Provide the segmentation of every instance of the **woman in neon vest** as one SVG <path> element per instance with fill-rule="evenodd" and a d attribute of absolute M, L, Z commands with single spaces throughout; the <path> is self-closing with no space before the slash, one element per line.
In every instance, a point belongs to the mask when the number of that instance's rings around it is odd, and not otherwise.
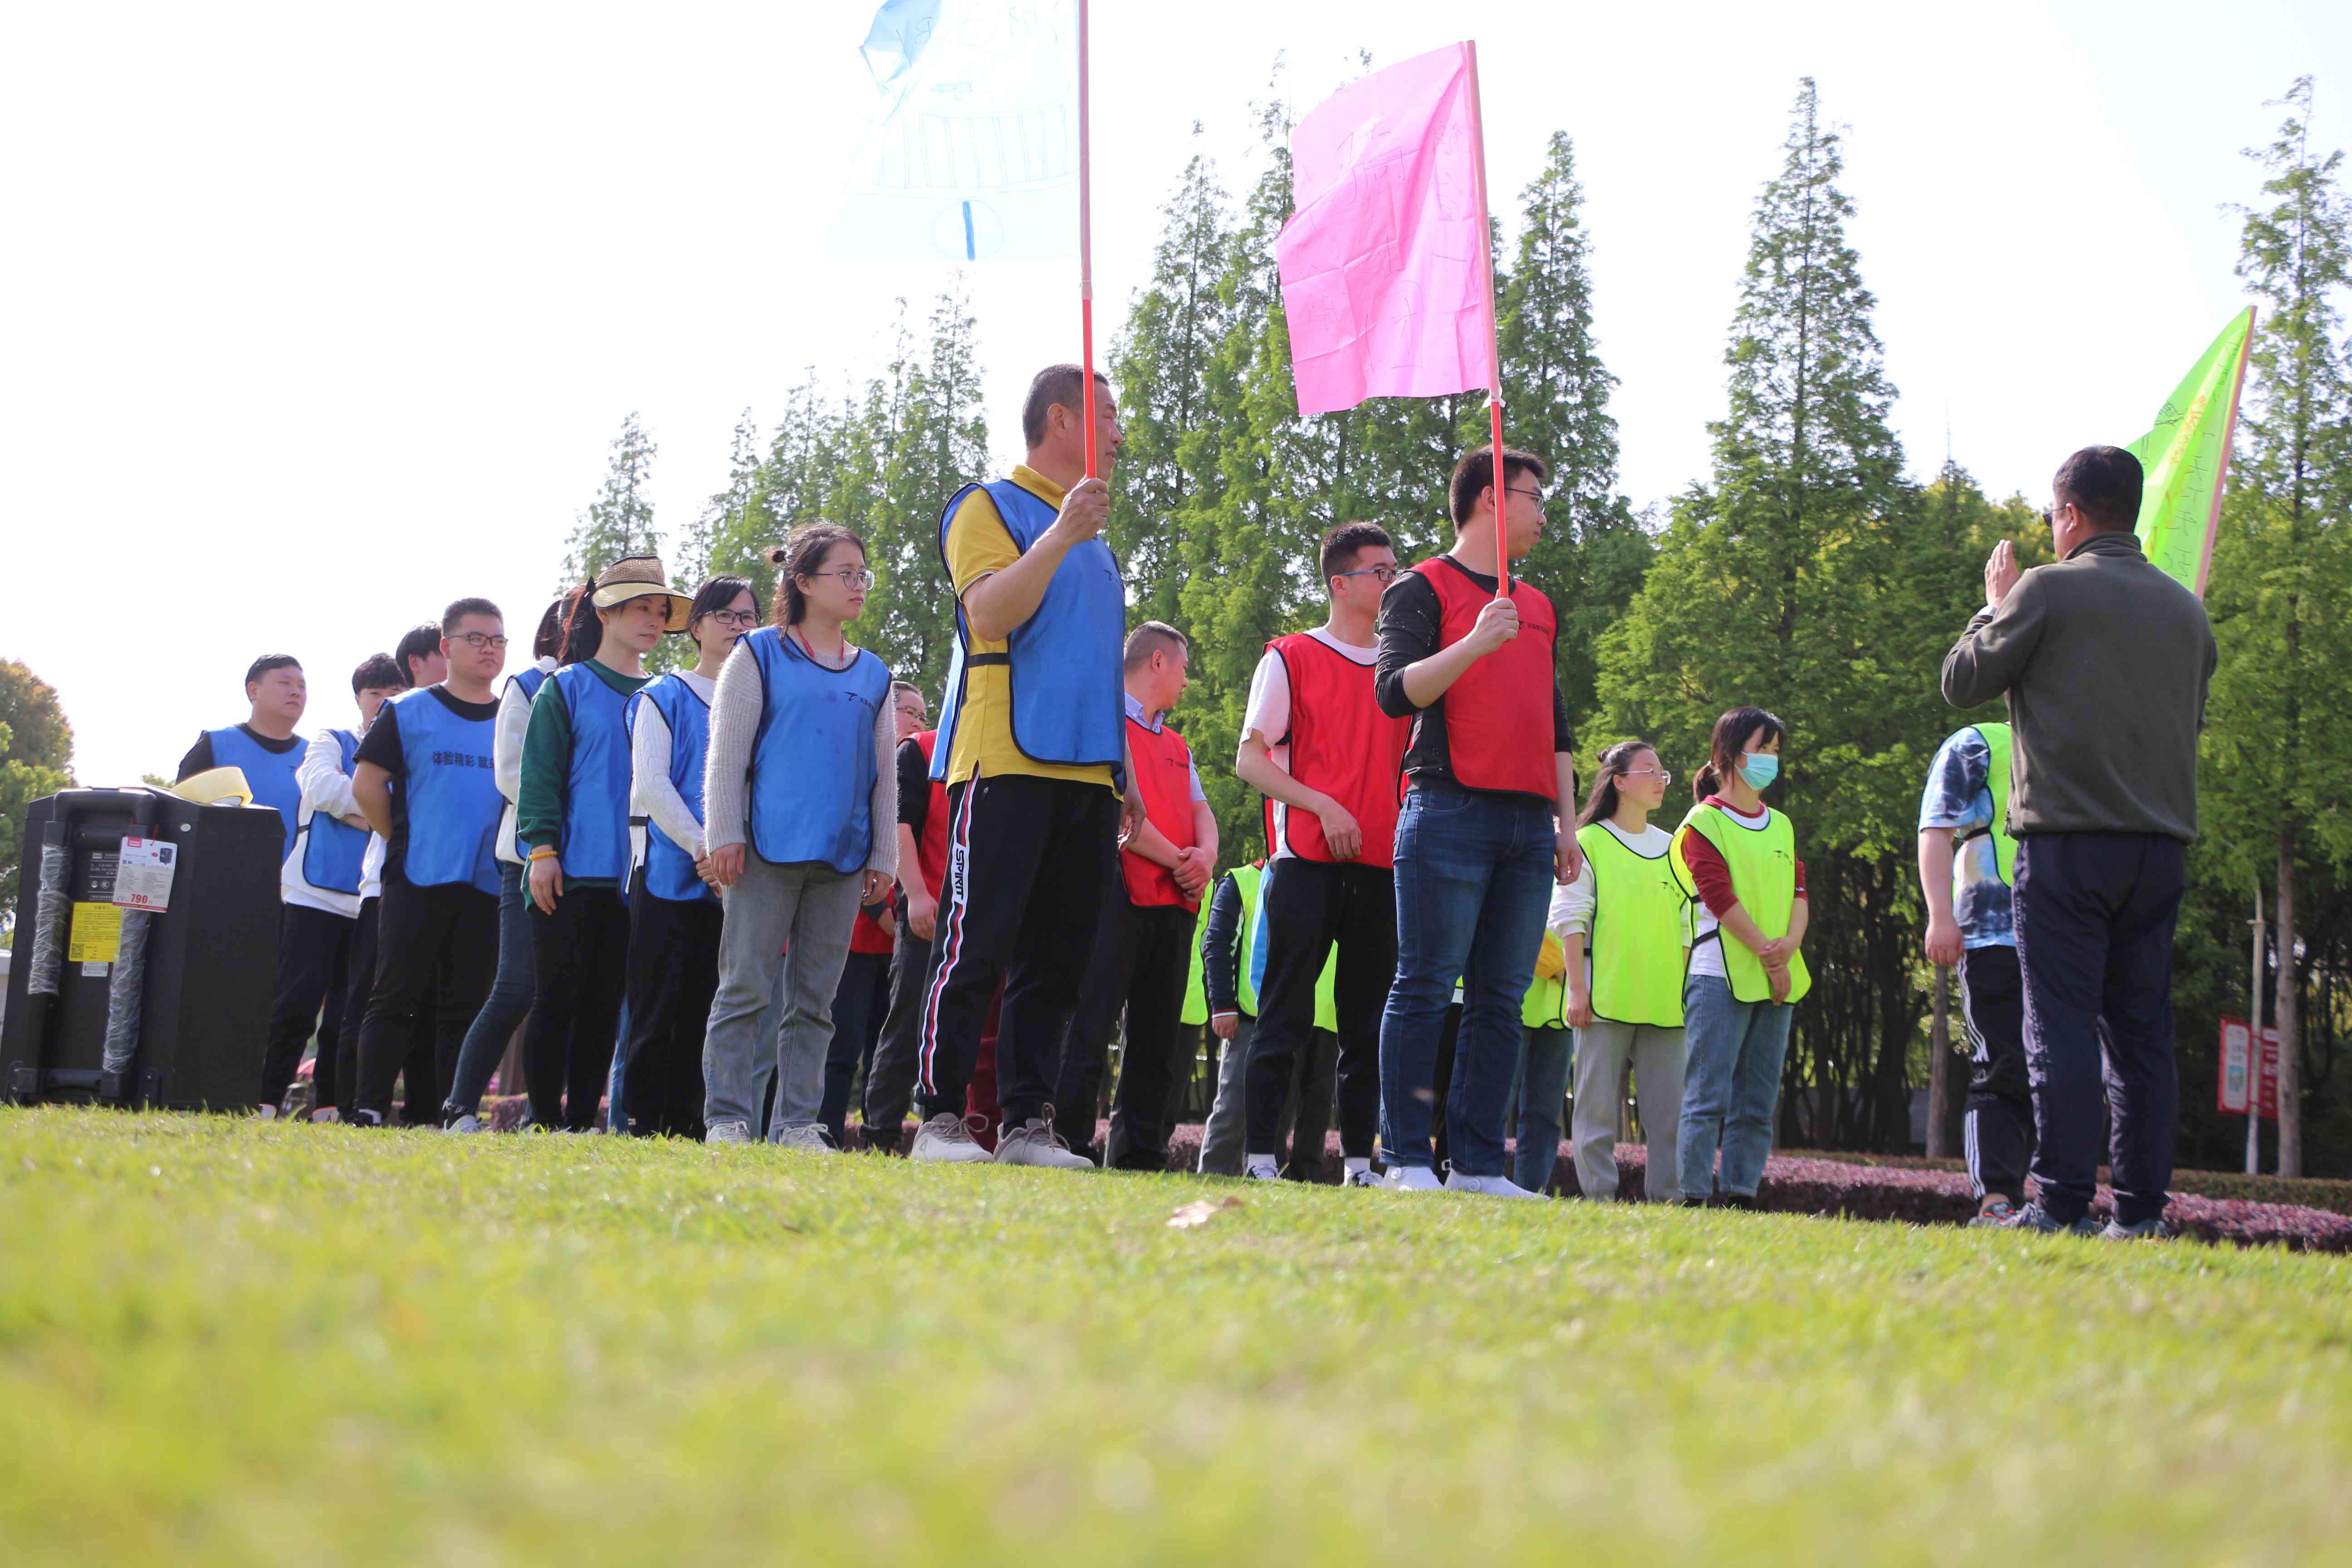
<path fill-rule="evenodd" d="M 1709 761 L 1694 784 L 1698 801 L 1673 837 L 1672 864 L 1685 892 L 1698 900 L 1685 998 L 1688 1052 L 1679 1132 L 1680 1188 L 1685 1205 L 1704 1205 L 1713 1194 L 1723 1206 L 1752 1207 L 1771 1142 L 1772 1121 L 1793 1008 L 1811 986 L 1800 947 L 1809 921 L 1802 865 L 1794 855 L 1793 830 L 1787 817 L 1765 805 L 1759 793 L 1776 780 L 1785 728 L 1774 715 L 1751 706 L 1726 712 L 1713 728 Z"/>
<path fill-rule="evenodd" d="M 724 665 L 713 695 L 704 801 L 709 872 L 723 898 L 719 982 L 705 1036 L 707 1141 L 748 1143 L 760 1111 L 751 1073 L 781 950 L 786 953 L 771 1141 L 817 1152 L 832 1147 L 818 1121 L 833 1005 L 858 908 L 890 885 L 898 860 L 894 713 L 888 701 L 890 673 L 877 656 L 846 641 L 846 625 L 862 611 L 872 580 L 863 540 L 845 527 L 817 523 L 800 528 L 771 557 L 779 567 L 772 625 L 742 637 Z"/>
<path fill-rule="evenodd" d="M 1671 776 L 1650 744 L 1636 739 L 1605 751 L 1578 823 L 1586 862 L 1574 880 L 1555 895 L 1551 923 L 1563 943 L 1562 1015 L 1575 1030 L 1574 1108 L 1570 1134 L 1580 1189 L 1587 1198 L 1610 1199 L 1619 1189 L 1614 1152 L 1621 1088 L 1632 1062 L 1646 1139 L 1645 1193 L 1651 1202 L 1672 1203 L 1678 1197 L 1678 1131 L 1685 1092 L 1685 989 L 1689 933 L 1686 899 L 1670 861 L 1672 837 L 1650 819 L 1662 805 Z"/>
<path fill-rule="evenodd" d="M 671 594 L 659 560 L 634 555 L 609 566 L 573 607 L 566 644 L 596 631 L 594 655 L 563 664 L 530 704 L 517 807 L 520 837 L 526 843 L 533 936 L 534 999 L 524 1046 L 532 1126 L 593 1131 L 609 1075 L 625 979 L 629 924 L 623 892 L 631 860 L 628 827 L 631 764 L 625 704 L 648 680 L 642 660 L 666 632 L 685 629 L 689 601 Z"/>
<path fill-rule="evenodd" d="M 644 1136 L 702 1137 L 702 1034 L 717 984 L 721 904 L 707 879 L 702 826 L 704 763 L 716 680 L 736 641 L 760 620 L 751 585 L 740 576 L 719 575 L 702 584 L 690 605 L 686 630 L 698 655 L 693 668 L 658 676 L 629 700 L 624 713 L 632 750 L 632 825 L 641 835 L 630 891 L 626 1000 L 628 1038 L 623 1059 L 621 1100 L 629 1131 Z"/>

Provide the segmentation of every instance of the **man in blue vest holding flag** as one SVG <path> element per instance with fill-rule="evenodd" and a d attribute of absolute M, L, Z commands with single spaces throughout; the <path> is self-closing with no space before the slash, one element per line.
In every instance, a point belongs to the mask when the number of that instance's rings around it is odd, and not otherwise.
<path fill-rule="evenodd" d="M 1026 458 L 1006 479 L 964 487 L 941 513 L 940 552 L 957 598 L 957 641 L 931 772 L 949 794 L 949 881 L 938 916 L 919 1040 L 918 1096 L 924 1121 L 908 1153 L 912 1159 L 1094 1168 L 1054 1134 L 1049 1102 L 1061 1045 L 1118 873 L 1118 840 L 1141 816 L 1127 752 L 1123 658 L 1126 602 L 1116 559 L 1098 536 L 1108 516 L 1108 479 L 1122 439 L 1107 378 L 1062 363 L 1034 377 L 1023 410 Z M 982 1021 L 1001 977 L 1005 984 L 995 1058 L 1003 1127 L 993 1157 L 972 1139 L 963 1111 Z M 1097 478 L 1087 478 L 1084 397 L 1094 398 Z"/>

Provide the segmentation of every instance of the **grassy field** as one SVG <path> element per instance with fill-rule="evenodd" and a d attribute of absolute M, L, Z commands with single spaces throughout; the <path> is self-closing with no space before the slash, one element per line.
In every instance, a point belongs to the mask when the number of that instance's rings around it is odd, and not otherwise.
<path fill-rule="evenodd" d="M 2342 1562 L 2352 1543 L 2352 1259 L 2189 1246 L 2140 1247 L 1800 1218 L 984 1169 L 591 1139 L 456 1138 L 220 1120 L 0 1110 L 0 1559 L 46 1563 L 953 1562 L 1499 1563 L 1603 1557 L 1643 1563 Z M 1246 1198 L 1194 1229 L 1170 1228 L 1172 1209 L 1199 1196 Z"/>

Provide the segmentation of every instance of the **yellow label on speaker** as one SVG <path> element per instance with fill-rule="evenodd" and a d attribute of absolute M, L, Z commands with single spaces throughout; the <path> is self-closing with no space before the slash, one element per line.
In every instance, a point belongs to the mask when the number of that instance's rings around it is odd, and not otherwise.
<path fill-rule="evenodd" d="M 76 963 L 112 963 L 118 958 L 123 914 L 123 910 L 109 902 L 78 902 L 74 903 L 68 940 L 68 962 Z"/>

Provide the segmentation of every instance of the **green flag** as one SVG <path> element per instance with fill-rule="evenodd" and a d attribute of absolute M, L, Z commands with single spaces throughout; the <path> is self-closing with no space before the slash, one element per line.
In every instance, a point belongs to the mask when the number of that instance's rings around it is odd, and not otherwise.
<path fill-rule="evenodd" d="M 2149 559 L 2201 596 L 2206 583 L 2254 314 L 2251 307 L 2229 323 L 2163 405 L 2152 430 L 2127 447 L 2143 464 L 2146 479 L 2137 532 Z"/>

